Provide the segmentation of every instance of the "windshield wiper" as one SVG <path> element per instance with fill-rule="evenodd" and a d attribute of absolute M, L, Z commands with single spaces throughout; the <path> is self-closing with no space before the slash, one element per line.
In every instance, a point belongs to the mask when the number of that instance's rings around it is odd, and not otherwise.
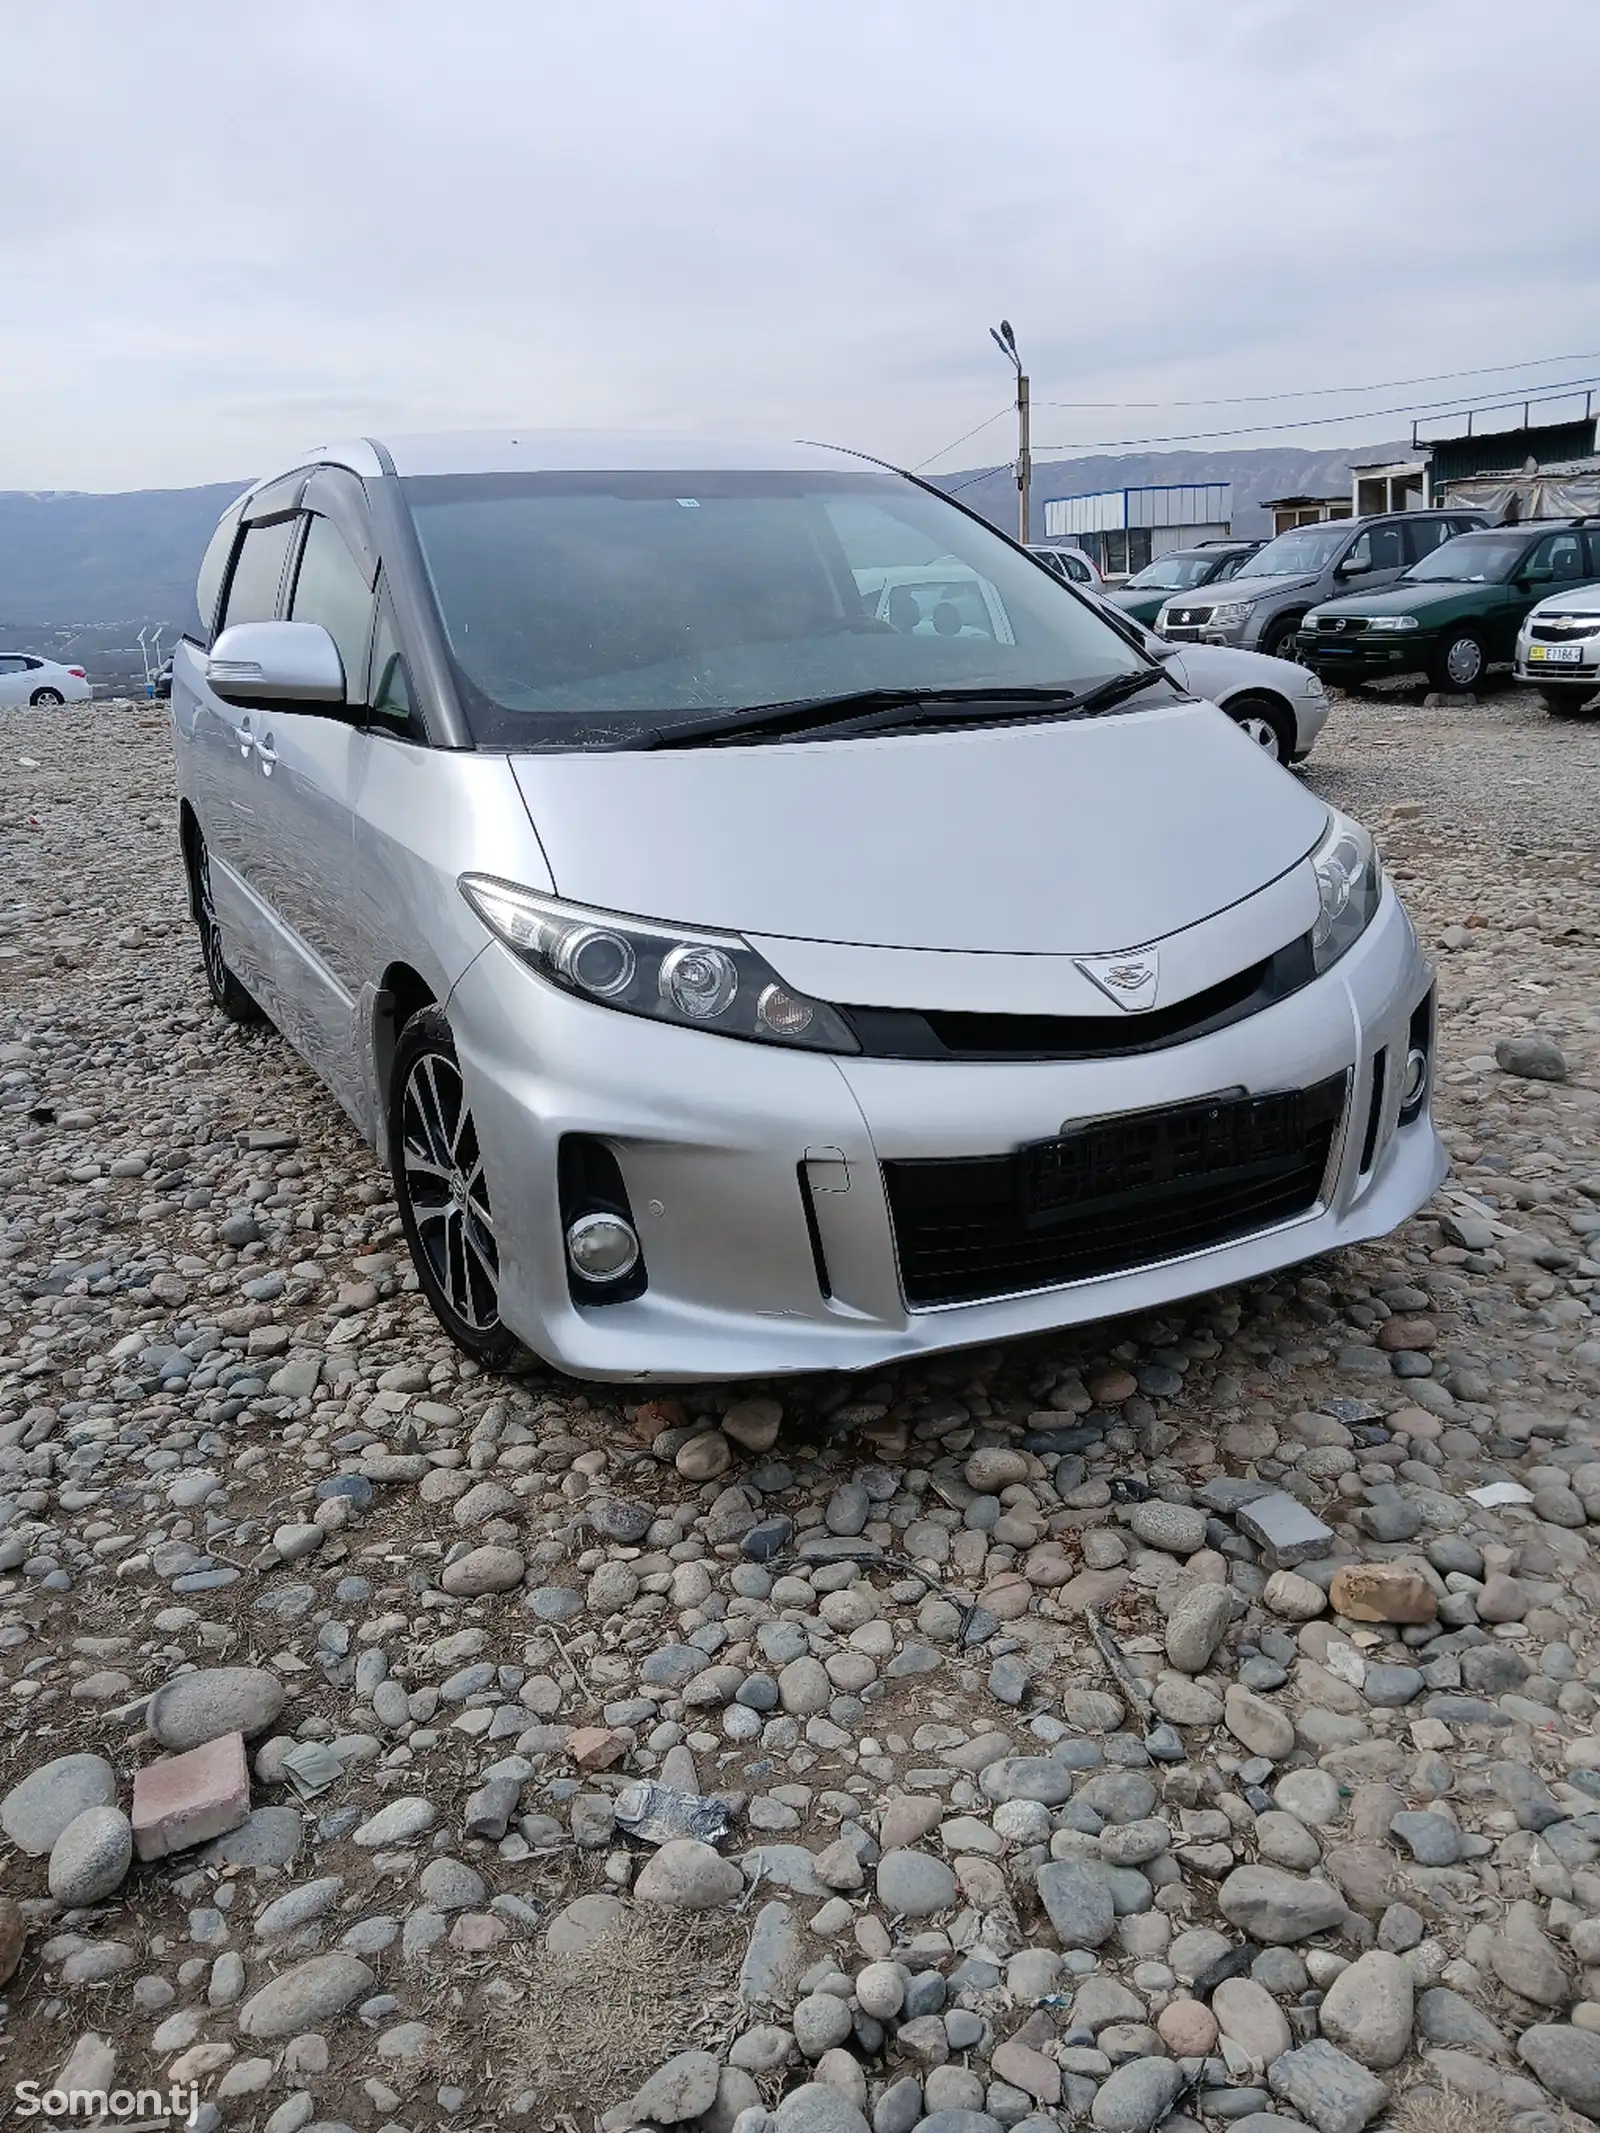
<path fill-rule="evenodd" d="M 757 707 L 704 720 L 646 729 L 631 741 L 635 748 L 679 747 L 824 731 L 835 738 L 946 721 L 981 721 L 1025 718 L 1030 715 L 1090 717 L 1166 678 L 1163 668 L 1129 671 L 1078 693 L 1049 686 L 952 689 L 875 689 Z"/>

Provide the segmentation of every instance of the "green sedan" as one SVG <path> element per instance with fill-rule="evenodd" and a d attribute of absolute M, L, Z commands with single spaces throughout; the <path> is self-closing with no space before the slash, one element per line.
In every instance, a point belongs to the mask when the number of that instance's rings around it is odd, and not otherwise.
<path fill-rule="evenodd" d="M 1348 684 L 1421 672 L 1440 690 L 1473 690 L 1481 684 L 1490 665 L 1512 661 L 1520 623 L 1531 608 L 1550 593 L 1600 578 L 1600 522 L 1547 522 L 1468 532 L 1445 542 L 1385 589 L 1345 595 L 1314 607 L 1303 619 L 1297 641 L 1299 657 L 1325 681 Z"/>
<path fill-rule="evenodd" d="M 1199 547 L 1173 550 L 1159 556 L 1108 597 L 1146 627 L 1152 627 L 1157 613 L 1172 593 L 1226 580 L 1237 574 L 1241 566 L 1264 545 L 1259 541 L 1218 541 Z"/>

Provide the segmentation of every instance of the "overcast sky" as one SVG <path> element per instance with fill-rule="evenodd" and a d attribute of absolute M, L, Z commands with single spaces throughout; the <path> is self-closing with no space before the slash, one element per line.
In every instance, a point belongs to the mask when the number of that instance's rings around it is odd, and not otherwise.
<path fill-rule="evenodd" d="M 1559 84 L 1600 79 L 1597 0 L 1212 0 L 508 0 L 0 0 L 8 118 L 0 133 L 0 488 L 163 486 L 254 475 L 326 438 L 424 427 L 598 425 L 823 439 L 917 463 L 1008 405 L 1011 380 L 986 331 L 1003 313 L 1014 321 L 1038 403 L 1194 399 L 1353 384 L 1516 362 L 1506 375 L 1259 408 L 1036 409 L 1036 446 L 1084 445 L 1367 407 L 1372 421 L 1286 435 L 1283 442 L 1340 443 L 1405 434 L 1395 404 L 1600 373 L 1600 196 L 1591 144 Z M 936 461 L 953 468 L 1008 456 L 1009 417 Z"/>

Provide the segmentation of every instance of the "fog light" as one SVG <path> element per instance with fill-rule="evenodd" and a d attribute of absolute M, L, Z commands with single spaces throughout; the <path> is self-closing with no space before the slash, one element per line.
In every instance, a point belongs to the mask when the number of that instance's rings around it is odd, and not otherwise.
<path fill-rule="evenodd" d="M 586 1281 L 603 1284 L 622 1280 L 635 1269 L 640 1257 L 639 1239 L 630 1223 L 621 1216 L 596 1211 L 575 1219 L 566 1230 L 566 1249 L 573 1272 Z"/>
<path fill-rule="evenodd" d="M 1420 1102 L 1427 1085 L 1429 1066 L 1427 1053 L 1414 1047 L 1408 1053 L 1405 1066 L 1401 1100 L 1402 1111 L 1409 1110 Z"/>

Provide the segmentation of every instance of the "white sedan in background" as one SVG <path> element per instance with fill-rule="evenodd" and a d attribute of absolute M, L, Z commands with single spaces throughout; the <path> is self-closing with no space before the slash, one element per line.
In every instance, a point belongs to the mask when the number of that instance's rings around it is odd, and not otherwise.
<path fill-rule="evenodd" d="M 17 652 L 0 652 L 0 708 L 43 707 L 91 700 L 92 690 L 82 667 L 66 666 L 38 656 Z"/>
<path fill-rule="evenodd" d="M 1516 644 L 1514 669 L 1516 680 L 1539 688 L 1548 710 L 1558 716 L 1581 711 L 1600 693 L 1600 584 L 1590 584 L 1553 594 L 1537 603 L 1523 619 Z"/>
<path fill-rule="evenodd" d="M 1295 662 L 1230 646 L 1170 641 L 1155 634 L 1107 598 L 1095 602 L 1111 622 L 1195 695 L 1218 705 L 1273 759 L 1286 764 L 1304 759 L 1326 722 L 1331 705 L 1319 676 Z"/>

